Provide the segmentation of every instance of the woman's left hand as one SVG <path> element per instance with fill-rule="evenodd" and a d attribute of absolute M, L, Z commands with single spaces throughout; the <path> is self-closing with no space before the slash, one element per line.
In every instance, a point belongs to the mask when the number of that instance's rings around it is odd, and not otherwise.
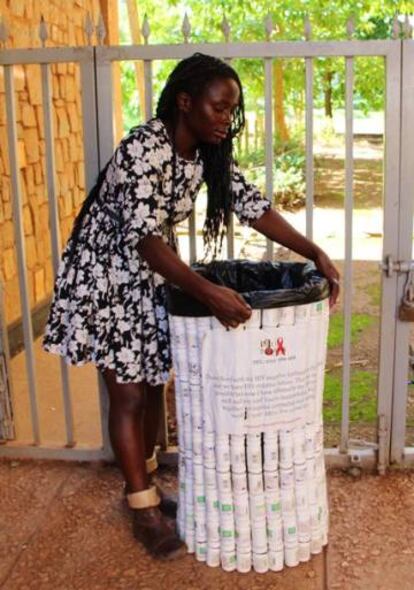
<path fill-rule="evenodd" d="M 317 269 L 327 278 L 330 285 L 330 290 L 329 305 L 331 309 L 334 306 L 337 300 L 339 293 L 339 282 L 340 276 L 338 271 L 329 257 L 323 250 L 320 250 L 316 256 L 314 260 Z"/>

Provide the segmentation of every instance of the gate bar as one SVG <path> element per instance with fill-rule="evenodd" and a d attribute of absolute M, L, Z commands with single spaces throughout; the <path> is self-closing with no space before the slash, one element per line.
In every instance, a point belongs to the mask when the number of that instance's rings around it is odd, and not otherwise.
<path fill-rule="evenodd" d="M 265 74 L 265 176 L 265 190 L 266 196 L 273 204 L 273 161 L 274 157 L 273 140 L 273 113 L 272 74 L 273 58 L 264 58 Z M 268 260 L 273 260 L 274 242 L 267 238 L 266 241 L 266 256 Z"/>
<path fill-rule="evenodd" d="M 35 361 L 33 349 L 33 333 L 26 270 L 26 260 L 22 208 L 22 197 L 17 145 L 16 112 L 14 82 L 12 64 L 4 67 L 6 99 L 7 125 L 8 145 L 11 179 L 13 214 L 15 225 L 15 239 L 16 243 L 22 315 L 26 362 L 28 375 L 28 381 L 31 415 L 31 420 L 34 444 L 41 444 L 37 398 L 37 386 L 35 368 Z"/>
<path fill-rule="evenodd" d="M 234 237 L 234 215 L 232 212 L 230 213 L 229 224 L 227 230 L 226 240 L 227 242 L 227 259 L 234 259 L 235 254 L 234 251 L 235 242 Z M 232 58 L 221 58 L 231 67 Z"/>
<path fill-rule="evenodd" d="M 50 64 L 41 64 L 42 96 L 44 119 L 45 153 L 47 194 L 49 207 L 49 220 L 51 236 L 51 244 L 53 268 L 55 278 L 57 273 L 60 259 L 60 238 L 59 217 L 56 187 L 56 175 L 54 147 L 54 137 L 51 107 L 50 76 Z M 74 446 L 75 442 L 74 437 L 74 432 L 73 413 L 69 377 L 67 364 L 61 355 L 59 359 L 60 364 L 64 413 L 67 446 Z"/>
<path fill-rule="evenodd" d="M 344 279 L 343 284 L 347 286 L 344 292 L 344 305 L 343 309 L 344 325 L 343 360 L 342 383 L 342 402 L 341 425 L 340 452 L 345 453 L 349 445 L 349 423 L 350 387 L 351 367 L 350 363 L 351 351 L 352 292 L 352 237 L 353 215 L 353 178 L 354 172 L 353 149 L 353 115 L 354 57 L 346 57 L 346 85 L 345 108 L 346 125 L 345 138 L 345 244 Z"/>
<path fill-rule="evenodd" d="M 145 113 L 146 121 L 153 117 L 153 83 L 152 60 L 144 60 L 144 73 L 145 95 Z M 168 447 L 168 426 L 167 393 L 168 384 L 166 383 L 164 386 L 162 394 L 162 405 L 160 413 L 160 424 L 158 425 L 157 442 L 161 444 L 161 446 L 165 451 Z M 195 217 L 193 217 L 194 229 L 193 228 L 194 240 L 194 245 L 191 244 L 191 219 L 189 220 L 190 228 L 190 252 L 193 252 L 194 260 L 196 257 L 195 230 Z"/>
<path fill-rule="evenodd" d="M 413 205 L 414 201 L 413 182 L 414 156 L 414 40 L 403 40 L 402 45 L 402 101 L 401 124 L 401 172 L 399 221 L 398 238 L 398 261 L 412 260 Z M 413 464 L 414 448 L 405 448 L 408 386 L 407 387 L 409 338 L 411 329 L 411 323 L 400 321 L 397 316 L 394 352 L 394 363 L 395 367 L 393 389 L 392 435 L 390 461 L 400 463 L 403 459 Z M 397 303 L 401 301 L 407 276 L 404 272 L 400 272 L 397 277 Z M 409 267 L 413 268 L 412 262 Z"/>
<path fill-rule="evenodd" d="M 306 237 L 311 240 L 313 239 L 313 218 L 314 196 L 314 173 L 313 150 L 313 111 L 314 107 L 313 94 L 313 57 L 305 57 L 305 101 L 306 105 L 305 120 L 306 169 Z"/>
<path fill-rule="evenodd" d="M 399 208 L 401 140 L 401 63 L 402 41 L 393 41 L 392 49 L 385 60 L 386 68 L 386 95 L 384 136 L 385 140 L 384 170 L 387 171 L 384 180 L 383 219 L 383 261 L 389 254 L 394 259 L 398 259 L 399 229 Z M 381 323 L 379 353 L 378 398 L 377 409 L 378 416 L 383 416 L 382 421 L 383 430 L 382 441 L 382 452 L 388 461 L 390 450 L 390 433 L 392 409 L 392 392 L 394 377 L 393 347 L 395 346 L 397 297 L 397 276 L 388 276 L 384 274 L 382 279 L 381 308 Z"/>
<path fill-rule="evenodd" d="M 208 43 L 141 45 L 103 46 L 98 48 L 100 59 L 107 60 L 128 60 L 147 59 L 166 60 L 187 58 L 190 53 L 199 51 L 204 53 L 207 49 L 209 54 L 222 59 L 229 58 L 253 58 L 262 59 L 298 57 L 317 57 L 386 56 L 392 54 L 399 42 L 395 40 L 354 40 L 350 41 L 277 41 L 222 43 Z"/>

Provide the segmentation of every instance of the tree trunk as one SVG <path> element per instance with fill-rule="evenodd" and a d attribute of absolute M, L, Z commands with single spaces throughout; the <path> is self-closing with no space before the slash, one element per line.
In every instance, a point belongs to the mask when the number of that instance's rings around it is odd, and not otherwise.
<path fill-rule="evenodd" d="M 332 86 L 333 72 L 329 70 L 325 72 L 324 78 L 325 80 L 324 89 L 324 100 L 325 116 L 333 119 L 332 94 Z"/>
<path fill-rule="evenodd" d="M 280 140 L 284 142 L 289 140 L 289 133 L 285 118 L 284 101 L 283 67 L 281 59 L 275 59 L 273 63 L 273 76 L 275 88 L 274 91 L 274 110 L 275 130 Z"/>

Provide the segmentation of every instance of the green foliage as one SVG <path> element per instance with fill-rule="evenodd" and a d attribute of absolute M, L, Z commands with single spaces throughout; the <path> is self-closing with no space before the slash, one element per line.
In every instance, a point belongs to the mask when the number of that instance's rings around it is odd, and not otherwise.
<path fill-rule="evenodd" d="M 131 62 L 121 62 L 121 89 L 123 101 L 123 120 L 124 132 L 126 133 L 142 119 L 136 80 L 134 64 Z"/>
<path fill-rule="evenodd" d="M 302 144 L 294 139 L 289 142 L 282 143 L 276 140 L 276 146 L 273 165 L 274 199 L 275 203 L 286 208 L 293 208 L 303 205 L 305 201 L 305 152 Z M 265 152 L 262 146 L 256 150 L 249 150 L 249 153 L 240 155 L 238 161 L 243 170 L 244 170 L 249 181 L 252 182 L 263 192 L 265 191 Z"/>
<path fill-rule="evenodd" d="M 279 0 L 275 3 L 270 3 L 266 0 L 253 0 L 249 3 L 238 1 L 228 3 L 223 0 L 209 0 L 209 2 L 169 0 L 163 4 L 158 4 L 151 0 L 140 0 L 138 7 L 141 21 L 146 13 L 151 28 L 150 43 L 183 43 L 181 28 L 184 14 L 187 10 L 191 25 L 191 43 L 206 43 L 206 53 L 209 43 L 224 41 L 220 26 L 224 12 L 230 25 L 232 41 L 254 42 L 266 40 L 266 34 L 263 21 L 269 11 L 280 32 L 272 34 L 272 40 L 301 40 L 304 35 L 304 19 L 307 12 L 310 16 L 313 40 L 346 40 L 346 24 L 350 16 L 354 18 L 356 39 L 391 38 L 393 16 L 397 13 L 413 12 L 412 0 L 401 1 L 397 0 L 318 0 Z M 371 110 L 382 110 L 384 102 L 384 63 L 382 58 L 366 57 L 354 59 L 354 76 L 355 82 L 354 105 L 365 113 Z M 345 99 L 345 58 L 320 58 L 314 60 L 314 99 L 316 108 L 324 107 L 326 90 L 331 89 L 333 110 L 343 108 Z M 240 76 L 244 90 L 247 110 L 262 110 L 264 94 L 264 65 L 261 59 L 233 59 L 232 64 Z M 284 105 L 291 118 L 300 118 L 305 108 L 304 79 L 305 81 L 304 59 L 284 59 Z M 134 83 L 135 72 L 131 64 L 124 64 L 123 69 L 126 80 L 122 82 L 126 129 L 142 120 L 143 114 L 140 109 Z M 172 59 L 153 63 L 153 95 L 155 104 L 167 77 L 176 62 Z M 121 43 L 130 43 L 128 20 L 125 0 L 120 0 Z M 281 182 L 296 186 L 299 181 L 299 177 L 282 174 Z"/>

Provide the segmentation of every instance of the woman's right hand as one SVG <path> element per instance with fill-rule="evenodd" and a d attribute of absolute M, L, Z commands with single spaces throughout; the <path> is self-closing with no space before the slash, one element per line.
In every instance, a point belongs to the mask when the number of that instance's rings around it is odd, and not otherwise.
<path fill-rule="evenodd" d="M 227 328 L 231 327 L 235 328 L 241 323 L 243 323 L 251 317 L 252 311 L 251 307 L 247 304 L 241 295 L 235 291 L 229 288 L 216 285 L 212 283 L 206 294 L 205 304 L 209 307 L 215 317 Z"/>

